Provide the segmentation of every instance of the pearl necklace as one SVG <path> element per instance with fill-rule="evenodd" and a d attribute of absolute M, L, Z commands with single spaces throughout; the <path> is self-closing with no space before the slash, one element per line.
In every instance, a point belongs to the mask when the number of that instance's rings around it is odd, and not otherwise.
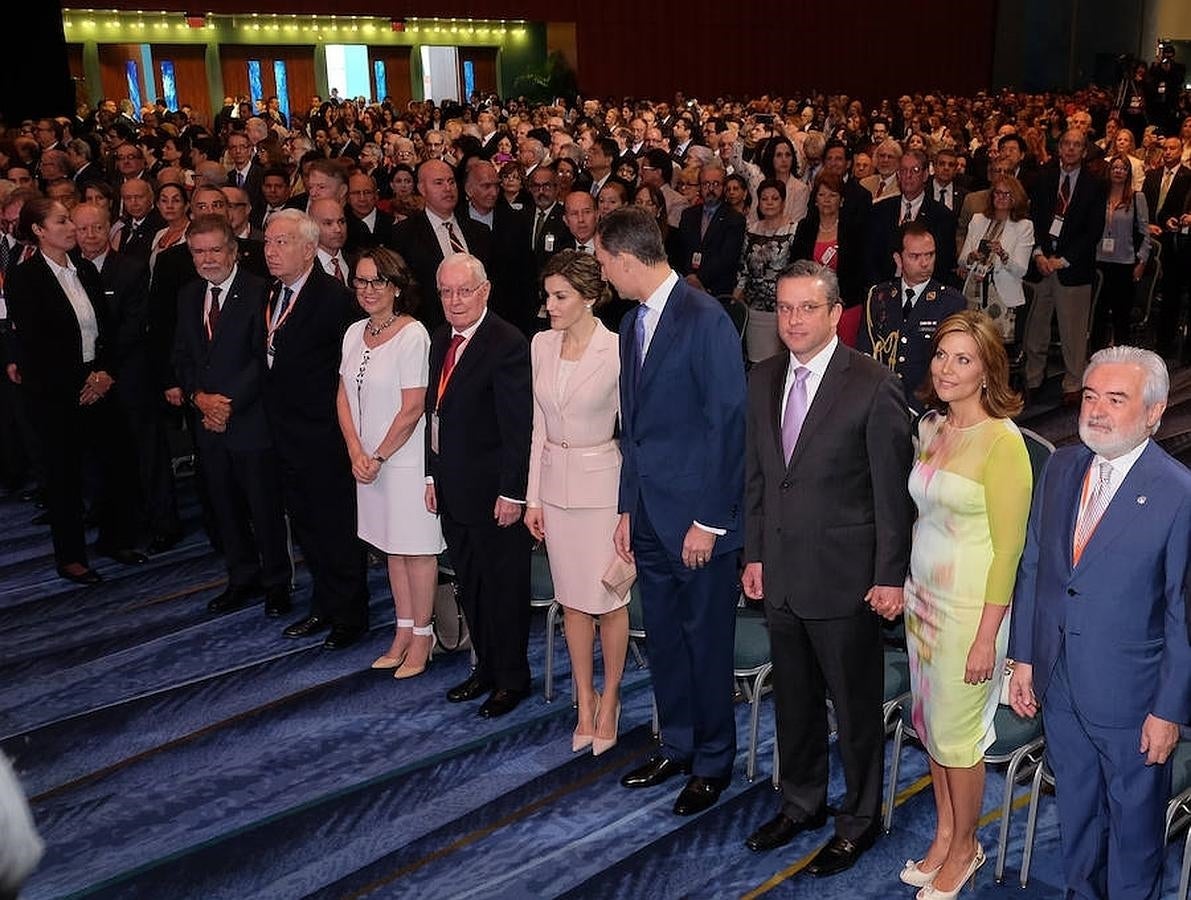
<path fill-rule="evenodd" d="M 379 336 L 385 330 L 395 322 L 399 315 L 393 313 L 385 322 L 378 326 L 374 326 L 370 321 L 366 322 L 366 329 L 371 336 Z"/>

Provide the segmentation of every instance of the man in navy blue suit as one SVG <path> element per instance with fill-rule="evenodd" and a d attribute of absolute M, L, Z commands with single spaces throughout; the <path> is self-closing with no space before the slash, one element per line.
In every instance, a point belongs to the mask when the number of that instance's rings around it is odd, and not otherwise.
<path fill-rule="evenodd" d="M 1059 449 L 1049 460 L 1037 486 L 1015 593 L 1009 654 L 1016 662 L 1010 686 L 1010 702 L 1019 715 L 1032 716 L 1042 707 L 1050 760 L 1055 776 L 1067 897 L 1157 898 L 1161 889 L 1166 807 L 1172 784 L 1170 757 L 1179 739 L 1179 725 L 1191 721 L 1191 646 L 1187 641 L 1185 595 L 1191 527 L 1191 473 L 1150 440 L 1166 407 L 1168 377 L 1164 362 L 1150 351 L 1120 345 L 1094 354 L 1084 374 L 1079 430 L 1082 444 Z"/>
<path fill-rule="evenodd" d="M 622 297 L 640 300 L 637 312 L 624 315 L 621 327 L 621 446 L 623 457 L 619 502 L 620 520 L 613 539 L 619 556 L 636 563 L 662 739 L 661 753 L 621 779 L 628 788 L 650 788 L 683 771 L 693 774 L 674 805 L 675 814 L 692 815 L 712 805 L 729 782 L 736 749 L 732 680 L 737 558 L 743 541 L 741 517 L 746 389 L 738 334 L 719 302 L 681 279 L 669 266 L 655 218 L 639 207 L 625 207 L 600 221 L 595 252 L 607 279 Z"/>

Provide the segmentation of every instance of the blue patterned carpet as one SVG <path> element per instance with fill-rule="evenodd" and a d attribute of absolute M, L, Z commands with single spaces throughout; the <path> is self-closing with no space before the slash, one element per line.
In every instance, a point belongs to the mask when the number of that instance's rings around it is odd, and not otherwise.
<path fill-rule="evenodd" d="M 619 746 L 602 757 L 570 754 L 569 666 L 561 639 L 554 652 L 561 698 L 548 705 L 540 696 L 545 621 L 537 615 L 530 649 L 537 694 L 506 718 L 490 723 L 475 716 L 475 704 L 447 705 L 442 693 L 466 674 L 465 654 L 443 655 L 419 678 L 399 683 L 367 666 L 390 642 L 393 614 L 381 568 L 372 569 L 374 627 L 370 639 L 342 653 L 325 653 L 316 641 L 287 641 L 257 607 L 219 618 L 207 614 L 206 601 L 222 589 L 222 566 L 190 519 L 188 540 L 138 570 L 100 565 L 107 582 L 97 589 L 74 588 L 53 575 L 47 530 L 29 525 L 32 506 L 0 500 L 0 641 L 0 748 L 13 757 L 48 848 L 24 895 L 31 898 L 82 896 L 145 898 L 566 897 L 913 897 L 895 878 L 905 859 L 920 853 L 930 838 L 931 802 L 921 751 L 906 750 L 894 829 L 849 873 L 820 882 L 798 873 L 830 831 L 809 834 L 773 854 L 745 850 L 742 839 L 777 808 L 768 780 L 772 739 L 771 703 L 764 699 L 758 782 L 743 778 L 748 704 L 737 709 L 741 748 L 734 783 L 718 805 L 694 820 L 675 817 L 669 810 L 680 784 L 632 794 L 618 787 L 618 777 L 651 752 L 649 672 L 629 665 Z M 1015 886 L 1026 811 L 1019 809 L 1012 822 L 1007 885 L 994 884 L 991 861 L 980 876 L 975 897 L 1057 897 L 1057 831 L 1052 800 L 1044 798 L 1030 886 Z M 981 839 L 994 855 L 1002 779 L 991 776 Z M 1179 847 L 1168 848 L 1164 899 L 1174 898 Z M 299 610 L 309 590 L 299 570 Z"/>

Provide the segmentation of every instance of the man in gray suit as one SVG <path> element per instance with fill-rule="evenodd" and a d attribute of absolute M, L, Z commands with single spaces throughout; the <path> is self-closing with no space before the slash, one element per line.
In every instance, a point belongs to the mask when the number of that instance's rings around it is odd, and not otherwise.
<path fill-rule="evenodd" d="M 847 792 L 835 815 L 835 835 L 807 867 L 811 875 L 825 876 L 846 870 L 872 845 L 878 829 L 883 768 L 883 655 L 879 615 L 892 620 L 902 611 L 902 588 L 908 568 L 912 512 L 906 483 L 912 459 L 909 418 L 898 379 L 883 366 L 840 343 L 835 332 L 843 308 L 835 272 L 811 261 L 798 261 L 778 276 L 776 302 L 779 334 L 788 351 L 755 366 L 750 377 L 746 451 L 744 591 L 751 599 L 763 598 L 771 641 L 783 801 L 779 814 L 747 838 L 749 848 L 760 852 L 786 844 L 798 833 L 825 825 L 828 776 L 827 692 L 833 699 Z"/>

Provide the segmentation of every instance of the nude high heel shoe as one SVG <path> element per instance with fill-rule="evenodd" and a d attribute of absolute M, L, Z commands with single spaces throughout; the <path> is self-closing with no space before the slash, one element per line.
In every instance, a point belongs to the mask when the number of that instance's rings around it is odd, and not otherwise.
<path fill-rule="evenodd" d="M 423 673 L 430 664 L 437 640 L 432 623 L 425 626 L 413 626 L 412 630 L 415 637 L 430 637 L 429 647 L 424 658 L 418 663 L 410 660 L 410 654 L 406 653 L 406 659 L 393 675 L 395 679 L 405 679 L 414 677 Z"/>
<path fill-rule="evenodd" d="M 621 709 L 620 703 L 618 701 L 615 712 L 615 732 L 613 737 L 609 739 L 593 736 L 592 743 L 592 751 L 594 756 L 598 756 L 614 747 L 617 742 Z"/>
<path fill-rule="evenodd" d="M 578 752 L 592 746 L 594 739 L 594 734 L 581 734 L 577 724 L 572 736 L 572 752 Z M 595 700 L 595 709 L 593 713 L 593 719 L 598 716 L 598 712 L 601 698 L 597 692 Z"/>
<path fill-rule="evenodd" d="M 371 664 L 371 668 L 376 669 L 396 669 L 402 665 L 408 652 L 408 644 L 407 649 L 400 657 L 393 657 L 386 654 L 379 657 Z M 411 619 L 404 619 L 398 618 L 396 621 L 396 626 L 398 630 L 405 628 L 412 629 L 415 622 Z"/>

